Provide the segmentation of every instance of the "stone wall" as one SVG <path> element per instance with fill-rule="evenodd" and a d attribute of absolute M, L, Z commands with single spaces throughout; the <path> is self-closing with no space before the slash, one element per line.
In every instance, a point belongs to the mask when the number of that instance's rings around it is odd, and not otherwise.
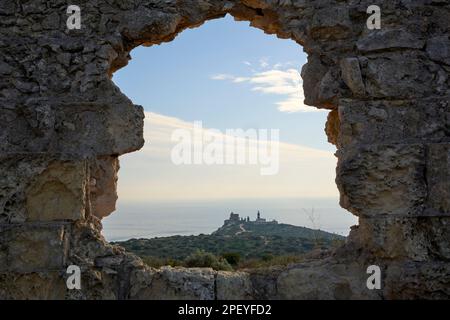
<path fill-rule="evenodd" d="M 370 30 L 366 27 L 367 9 L 373 0 L 123 0 L 29 1 L 1 0 L 0 9 L 0 299 L 162 299 L 167 298 L 222 299 L 361 299 L 450 298 L 450 292 L 450 37 L 450 5 L 448 0 L 376 0 L 382 11 L 382 30 Z M 143 108 L 135 105 L 111 82 L 111 74 L 128 63 L 130 50 L 140 45 L 150 46 L 173 40 L 184 29 L 199 26 L 207 20 L 223 17 L 227 13 L 280 38 L 293 39 L 308 53 L 308 62 L 302 70 L 307 105 L 330 110 L 326 130 L 330 141 L 338 146 L 337 184 L 341 194 L 341 205 L 359 217 L 359 226 L 354 227 L 346 245 L 325 257 L 313 257 L 303 263 L 289 267 L 240 273 L 215 272 L 208 269 L 149 269 L 140 259 L 106 243 L 101 234 L 101 219 L 114 211 L 119 156 L 143 147 Z M 66 267 L 72 264 L 82 267 L 82 290 L 66 290 Z M 375 263 L 382 268 L 382 289 L 370 291 L 366 286 L 366 267 Z M 66 25 L 68 3 L 81 6 L 82 29 L 68 31 Z"/>

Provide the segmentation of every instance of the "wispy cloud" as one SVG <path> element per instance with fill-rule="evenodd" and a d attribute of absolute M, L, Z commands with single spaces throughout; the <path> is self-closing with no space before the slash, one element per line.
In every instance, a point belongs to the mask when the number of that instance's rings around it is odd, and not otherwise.
<path fill-rule="evenodd" d="M 314 107 L 306 106 L 304 103 L 304 94 L 302 86 L 302 80 L 299 71 L 293 68 L 286 68 L 286 64 L 277 63 L 270 69 L 257 72 L 253 72 L 250 76 L 238 76 L 227 74 L 220 74 L 214 75 L 210 78 L 214 80 L 230 81 L 237 84 L 248 83 L 252 85 L 252 90 L 258 92 L 265 94 L 270 94 L 283 96 L 284 99 L 276 103 L 279 111 L 288 113 L 301 112 L 315 112 L 320 111 Z M 266 66 L 267 62 L 264 60 L 260 60 L 261 67 Z M 284 67 L 286 69 L 280 69 Z"/>
<path fill-rule="evenodd" d="M 176 166 L 171 162 L 171 151 L 176 143 L 172 139 L 172 133 L 178 129 L 193 130 L 193 123 L 177 118 L 146 112 L 144 136 L 146 143 L 142 150 L 121 157 L 121 164 L 119 190 L 120 198 L 124 201 L 136 201 L 174 199 L 237 198 L 270 197 L 274 198 L 295 197 L 336 197 L 338 193 L 334 181 L 336 161 L 333 153 L 299 145 L 280 142 L 280 169 L 278 174 L 273 176 L 261 176 L 259 166 L 251 165 L 209 165 L 192 166 L 188 165 Z"/>
<path fill-rule="evenodd" d="M 211 79 L 214 80 L 233 80 L 234 77 L 230 75 L 226 74 L 218 74 L 211 76 Z"/>
<path fill-rule="evenodd" d="M 269 67 L 270 66 L 269 62 L 269 58 L 265 57 L 263 59 L 262 57 L 259 61 L 259 63 L 260 67 L 264 69 Z"/>

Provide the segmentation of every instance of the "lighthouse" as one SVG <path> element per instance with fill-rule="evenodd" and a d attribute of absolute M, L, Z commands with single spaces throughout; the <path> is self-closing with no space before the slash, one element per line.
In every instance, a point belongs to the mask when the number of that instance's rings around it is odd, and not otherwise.
<path fill-rule="evenodd" d="M 261 215 L 259 210 L 257 213 L 257 218 L 255 222 L 258 223 L 266 223 L 266 219 L 261 218 Z"/>

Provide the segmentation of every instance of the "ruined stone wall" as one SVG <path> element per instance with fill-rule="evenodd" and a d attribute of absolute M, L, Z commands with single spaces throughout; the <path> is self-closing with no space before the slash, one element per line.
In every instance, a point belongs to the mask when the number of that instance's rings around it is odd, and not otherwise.
<path fill-rule="evenodd" d="M 448 0 L 376 0 L 382 11 L 382 30 L 370 30 L 366 27 L 367 9 L 373 0 L 127 0 L 25 1 L 1 0 L 0 8 L 0 299 L 152 299 L 175 298 L 224 299 L 293 299 L 298 298 L 355 299 L 450 298 L 450 78 L 450 5 Z M 140 259 L 106 243 L 101 235 L 101 218 L 115 210 L 118 156 L 142 148 L 143 111 L 120 92 L 111 80 L 112 73 L 127 64 L 130 51 L 137 46 L 157 44 L 173 40 L 183 29 L 199 26 L 207 20 L 221 17 L 228 13 L 268 33 L 298 42 L 310 56 L 302 72 L 307 105 L 331 110 L 326 128 L 330 141 L 338 146 L 337 182 L 341 195 L 341 205 L 359 217 L 360 225 L 354 228 L 346 245 L 328 256 L 288 267 L 242 273 L 215 272 L 207 269 L 149 269 Z M 375 263 L 382 268 L 382 290 L 369 291 L 366 286 L 366 267 Z M 66 267 L 73 264 L 82 267 L 82 290 L 66 290 Z M 81 6 L 82 30 L 66 30 L 66 9 L 69 4 Z"/>

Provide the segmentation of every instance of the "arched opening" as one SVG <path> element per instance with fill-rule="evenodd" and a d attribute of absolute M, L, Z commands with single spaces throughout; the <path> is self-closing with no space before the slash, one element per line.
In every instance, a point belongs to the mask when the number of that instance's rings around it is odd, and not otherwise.
<path fill-rule="evenodd" d="M 327 234 L 346 236 L 357 220 L 338 205 L 339 192 L 334 182 L 336 162 L 334 146 L 328 143 L 324 128 L 328 113 L 303 104 L 304 97 L 301 82 L 300 71 L 307 58 L 297 43 L 266 35 L 260 30 L 248 27 L 247 22 L 235 22 L 230 15 L 223 19 L 211 21 L 201 28 L 185 31 L 175 41 L 150 49 L 141 46 L 132 52 L 133 59 L 129 65 L 115 74 L 114 81 L 133 102 L 144 106 L 146 114 L 144 133 L 146 144 L 141 151 L 121 157 L 118 211 L 103 221 L 105 237 L 111 241 L 160 237 L 134 251 L 144 257 L 154 251 L 156 256 L 162 252 L 155 249 L 155 241 L 164 246 L 164 239 L 181 247 L 183 252 L 177 259 L 182 259 L 206 239 L 194 237 L 203 234 L 209 235 L 224 224 L 230 212 L 238 213 L 242 219 L 254 221 L 259 210 L 265 218 L 273 219 L 282 224 L 308 228 L 316 232 L 302 234 L 305 238 L 303 252 L 309 252 L 317 238 L 326 239 L 326 247 L 332 247 Z M 280 130 L 279 163 L 274 174 L 262 175 L 262 163 L 204 163 L 204 151 L 200 163 L 195 163 L 194 154 L 190 164 L 175 164 L 172 155 L 177 142 L 172 139 L 175 130 L 188 130 L 194 137 L 197 121 L 202 121 L 201 133 L 207 135 L 213 127 L 225 138 L 228 130 Z M 291 240 L 277 242 L 280 254 L 299 254 Z M 271 255 L 276 254 L 275 246 L 263 246 L 257 249 Z M 217 253 L 238 250 L 234 246 L 223 248 L 209 248 Z M 132 251 L 137 242 L 120 243 Z M 188 248 L 182 245 L 187 240 L 195 243 Z M 176 239 L 172 236 L 195 236 Z M 251 232 L 238 224 L 238 228 Z M 299 228 L 295 237 L 300 238 Z M 276 237 L 284 232 L 281 228 Z M 303 245 L 299 239 L 297 247 Z"/>
<path fill-rule="evenodd" d="M 448 73 L 450 45 L 448 37 L 448 5 L 441 1 L 380 2 L 374 15 L 367 14 L 375 7 L 368 1 L 177 0 L 171 1 L 80 1 L 82 29 L 69 31 L 66 27 L 66 5 L 32 0 L 22 3 L 6 0 L 0 6 L 4 30 L 0 48 L 1 98 L 0 115 L 1 185 L 0 198 L 0 297 L 8 299 L 66 298 L 87 299 L 149 299 L 153 298 L 220 299 L 384 299 L 449 298 L 449 178 Z M 306 104 L 333 110 L 327 121 L 327 137 L 338 146 L 337 182 L 341 196 L 341 205 L 359 217 L 359 226 L 353 230 L 346 244 L 334 255 L 325 259 L 311 259 L 291 267 L 252 272 L 224 272 L 207 269 L 150 268 L 118 246 L 106 242 L 101 232 L 101 219 L 115 208 L 118 156 L 138 150 L 143 146 L 143 109 L 136 106 L 111 81 L 112 74 L 127 64 L 130 51 L 141 45 L 154 45 L 172 41 L 181 32 L 228 13 L 268 33 L 300 43 L 308 53 L 308 63 L 303 70 Z M 82 270 L 83 291 L 73 291 L 66 287 L 67 267 L 76 265 Z M 368 272 L 378 265 L 379 290 L 368 286 Z M 366 23 L 374 19 L 381 23 L 382 31 Z"/>

